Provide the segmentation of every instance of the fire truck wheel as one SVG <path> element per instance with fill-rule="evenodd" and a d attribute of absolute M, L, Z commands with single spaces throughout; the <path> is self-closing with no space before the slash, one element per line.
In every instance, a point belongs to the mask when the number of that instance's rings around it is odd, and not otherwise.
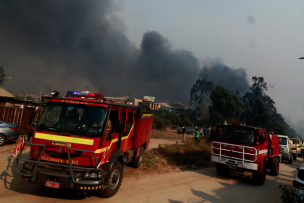
<path fill-rule="evenodd" d="M 6 140 L 5 136 L 1 135 L 0 136 L 0 146 L 4 146 L 6 141 Z"/>
<path fill-rule="evenodd" d="M 293 160 L 297 160 L 296 154 L 293 154 Z"/>
<path fill-rule="evenodd" d="M 271 161 L 270 166 L 270 171 L 271 175 L 276 176 L 280 175 L 279 174 L 279 162 L 277 158 L 273 158 Z M 291 157 L 290 158 L 292 161 Z"/>
<path fill-rule="evenodd" d="M 135 168 L 139 168 L 142 162 L 143 155 L 144 151 L 144 149 L 141 145 L 140 150 L 140 154 L 137 158 L 132 160 L 132 166 Z"/>
<path fill-rule="evenodd" d="M 105 181 L 106 188 L 100 192 L 100 196 L 103 197 L 107 198 L 111 197 L 116 194 L 120 187 L 122 181 L 123 175 L 122 170 L 123 172 L 122 165 L 119 161 L 115 161 L 114 165 L 113 163 L 112 171 L 111 171 L 109 179 Z"/>
<path fill-rule="evenodd" d="M 225 166 L 225 165 L 218 163 L 216 163 L 216 170 L 219 175 L 227 175 L 229 171 Z"/>
<path fill-rule="evenodd" d="M 259 170 L 252 172 L 252 178 L 255 184 L 259 186 L 263 185 L 265 183 L 266 175 L 267 170 L 266 167 L 265 163 L 263 163 L 263 169 L 262 167 L 263 173 L 263 175 L 261 171 L 262 170 Z"/>
<path fill-rule="evenodd" d="M 289 162 L 287 163 L 292 164 L 293 160 L 292 161 L 293 158 L 291 153 L 289 157 Z"/>

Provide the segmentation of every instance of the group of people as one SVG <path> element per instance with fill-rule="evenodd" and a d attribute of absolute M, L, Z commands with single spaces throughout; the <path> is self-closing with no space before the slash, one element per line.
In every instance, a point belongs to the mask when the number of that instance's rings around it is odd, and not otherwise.
<path fill-rule="evenodd" d="M 201 140 L 203 139 L 203 133 L 204 135 L 204 139 L 207 139 L 207 135 L 210 131 L 211 130 L 211 126 L 203 126 L 203 127 L 199 129 L 200 128 L 196 127 L 194 133 L 195 142 L 197 145 L 200 141 Z"/>
<path fill-rule="evenodd" d="M 204 135 L 204 139 L 208 139 L 207 138 L 207 135 L 210 131 L 211 130 L 211 126 L 204 126 L 199 129 L 200 128 L 196 127 L 194 133 L 195 143 L 198 144 L 201 139 L 202 141 L 203 137 L 203 133 Z M 186 129 L 187 128 L 183 127 L 183 133 L 182 131 L 183 137 L 183 142 L 187 141 L 186 140 Z"/>

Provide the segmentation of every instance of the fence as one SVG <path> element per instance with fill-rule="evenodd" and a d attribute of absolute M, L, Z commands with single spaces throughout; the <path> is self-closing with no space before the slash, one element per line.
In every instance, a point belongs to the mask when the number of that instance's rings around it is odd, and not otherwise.
<path fill-rule="evenodd" d="M 10 107 L 0 107 L 0 120 L 5 122 L 18 124 L 19 126 L 19 131 L 20 135 L 23 135 L 28 133 L 28 124 L 30 120 L 31 115 L 34 111 L 35 108 L 27 108 L 23 109 Z M 42 108 L 38 114 L 38 120 L 40 117 L 42 112 Z"/>

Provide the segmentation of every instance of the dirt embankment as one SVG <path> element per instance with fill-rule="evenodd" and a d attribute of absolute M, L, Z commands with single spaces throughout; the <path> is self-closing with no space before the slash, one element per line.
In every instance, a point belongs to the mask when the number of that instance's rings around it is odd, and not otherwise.
<path fill-rule="evenodd" d="M 181 142 L 182 136 L 181 134 L 177 134 L 176 130 L 166 129 L 168 130 L 157 130 L 153 129 L 152 131 L 151 138 L 156 139 L 160 139 L 175 140 L 179 142 L 172 144 L 161 145 L 161 148 L 154 149 L 150 149 L 144 152 L 142 164 L 140 168 L 135 169 L 126 165 L 127 170 L 124 175 L 127 176 L 132 176 L 158 174 L 173 172 L 196 169 L 201 168 L 206 168 L 212 166 L 210 159 L 210 143 L 206 140 L 202 140 L 197 146 L 194 142 L 193 135 L 187 135 L 186 143 Z"/>

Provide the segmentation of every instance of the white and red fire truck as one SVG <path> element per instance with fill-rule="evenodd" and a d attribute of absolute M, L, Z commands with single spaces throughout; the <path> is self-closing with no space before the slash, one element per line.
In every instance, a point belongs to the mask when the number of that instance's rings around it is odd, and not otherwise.
<path fill-rule="evenodd" d="M 22 178 L 26 181 L 46 187 L 86 191 L 93 191 L 98 193 L 103 197 L 110 197 L 116 194 L 122 182 L 124 167 L 126 163 L 138 168 L 141 164 L 144 150 L 148 148 L 150 140 L 153 118 L 153 114 L 145 114 L 141 113 L 139 108 L 131 105 L 107 101 L 102 94 L 98 94 L 86 92 L 78 92 L 68 91 L 65 97 L 58 96 L 58 92 L 51 97 L 43 99 L 49 99 L 43 112 L 35 128 L 31 143 L 24 143 L 30 145 L 30 159 L 27 159 L 22 156 L 23 146 L 17 156 L 15 168 Z M 22 165 L 21 170 L 18 170 L 18 164 Z"/>
<path fill-rule="evenodd" d="M 248 171 L 252 172 L 252 176 L 253 180 L 256 185 L 263 185 L 265 181 L 267 169 L 270 169 L 270 174 L 278 177 L 279 171 L 280 147 L 277 132 L 251 126 L 245 126 L 240 122 L 235 122 L 231 125 L 218 125 L 215 140 L 211 145 L 211 160 L 216 163 L 216 169 L 219 175 L 226 175 L 231 170 L 241 172 Z"/>

